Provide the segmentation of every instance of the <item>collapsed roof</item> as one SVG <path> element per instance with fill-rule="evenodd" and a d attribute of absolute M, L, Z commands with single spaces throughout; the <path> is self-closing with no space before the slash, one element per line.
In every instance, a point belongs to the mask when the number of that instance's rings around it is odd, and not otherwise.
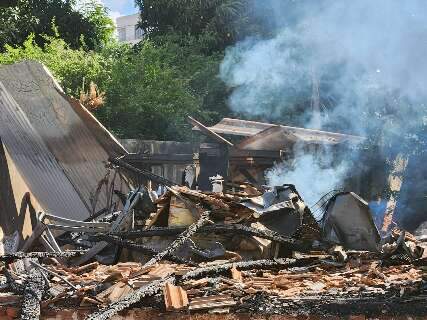
<path fill-rule="evenodd" d="M 240 149 L 253 150 L 286 150 L 288 146 L 297 142 L 301 142 L 311 144 L 328 144 L 333 145 L 346 142 L 355 144 L 363 141 L 366 139 L 359 136 L 302 128 L 265 123 L 238 119 L 224 118 L 219 123 L 207 128 L 217 134 L 222 134 L 239 136 L 247 138 L 242 141 L 236 147 Z M 199 130 L 196 126 L 193 130 Z"/>

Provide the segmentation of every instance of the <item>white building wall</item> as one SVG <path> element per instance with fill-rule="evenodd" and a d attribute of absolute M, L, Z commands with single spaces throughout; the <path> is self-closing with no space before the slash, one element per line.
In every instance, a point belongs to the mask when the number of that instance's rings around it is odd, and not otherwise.
<path fill-rule="evenodd" d="M 139 21 L 140 15 L 139 13 L 135 14 L 116 18 L 117 32 L 119 42 L 129 43 L 134 44 L 138 42 L 143 38 L 143 34 L 142 30 L 138 29 L 137 26 Z"/>

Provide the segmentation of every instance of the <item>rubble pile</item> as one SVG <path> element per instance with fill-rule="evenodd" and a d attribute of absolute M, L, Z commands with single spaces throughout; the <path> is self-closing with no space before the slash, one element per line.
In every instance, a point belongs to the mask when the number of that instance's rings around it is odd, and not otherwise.
<path fill-rule="evenodd" d="M 159 198 L 143 187 L 130 192 L 121 211 L 102 215 L 77 227 L 77 222 L 45 214 L 39 221 L 39 229 L 49 233 L 50 228 L 63 231 L 55 237 L 50 238 L 58 249 L 53 252 L 42 252 L 36 237 L 29 237 L 34 242 L 26 248 L 37 251 L 25 253 L 19 252 L 4 255 L 3 280 L 1 299 L 3 305 L 22 305 L 21 313 L 40 314 L 45 309 L 77 308 L 87 310 L 89 319 L 107 319 L 122 310 L 133 307 L 151 307 L 163 312 L 190 311 L 207 311 L 217 313 L 241 312 L 284 313 L 299 314 L 316 310 L 326 315 L 355 311 L 353 305 L 367 300 L 373 302 L 397 298 L 415 302 L 426 290 L 425 258 L 421 244 L 409 233 L 395 229 L 389 236 L 378 241 L 376 250 L 352 250 L 345 247 L 345 237 L 336 239 L 338 243 L 331 242 L 325 235 L 327 221 L 333 219 L 334 215 L 318 223 L 302 200 L 294 186 L 288 185 L 260 190 L 248 184 L 237 186 L 233 192 L 203 192 L 180 186 L 168 187 L 166 192 Z M 376 309 L 371 310 L 372 314 L 384 312 L 388 300 Z M 330 198 L 328 208 L 333 207 L 341 194 Z M 418 307 L 415 313 L 425 313 L 425 307 Z M 341 298 L 340 307 L 331 308 Z M 390 304 L 390 311 L 399 312 Z"/>

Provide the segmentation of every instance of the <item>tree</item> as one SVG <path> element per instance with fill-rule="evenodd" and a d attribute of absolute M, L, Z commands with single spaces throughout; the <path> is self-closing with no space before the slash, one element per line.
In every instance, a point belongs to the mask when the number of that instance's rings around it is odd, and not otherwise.
<path fill-rule="evenodd" d="M 108 9 L 101 4 L 96 0 L 88 0 L 81 3 L 79 10 L 92 26 L 94 30 L 95 38 L 92 40 L 95 45 L 99 47 L 107 44 L 112 41 L 114 33 L 115 27 L 113 20 L 108 16 Z"/>
<path fill-rule="evenodd" d="M 111 38 L 114 28 L 114 24 L 108 16 L 105 8 L 101 5 L 94 1 L 88 1 L 82 6 L 82 10 L 77 10 L 75 0 L 18 0 L 16 6 L 10 7 L 0 8 L 0 51 L 4 50 L 5 44 L 14 45 L 21 45 L 32 32 L 34 35 L 34 41 L 41 46 L 45 43 L 45 39 L 42 35 L 53 35 L 52 26 L 52 22 L 56 25 L 58 30 L 65 42 L 73 48 L 79 48 L 82 44 L 82 40 L 88 49 L 92 49 L 98 46 L 102 46 Z"/>
<path fill-rule="evenodd" d="M 207 49 L 211 51 L 220 50 L 249 34 L 249 30 L 252 29 L 249 1 L 247 0 L 135 0 L 136 4 L 140 7 L 141 15 L 141 26 L 149 36 L 154 36 L 170 34 L 190 35 L 203 38 Z"/>
<path fill-rule="evenodd" d="M 141 44 L 139 50 L 129 49 L 121 52 L 115 59 L 111 74 L 111 80 L 106 88 L 107 96 L 107 102 L 105 108 L 100 109 L 97 114 L 102 121 L 120 137 L 165 140 L 186 140 L 191 133 L 191 128 L 186 121 L 186 115 L 200 114 L 200 98 L 190 90 L 188 79 L 183 71 L 170 64 L 173 59 L 168 51 L 147 40 Z"/>

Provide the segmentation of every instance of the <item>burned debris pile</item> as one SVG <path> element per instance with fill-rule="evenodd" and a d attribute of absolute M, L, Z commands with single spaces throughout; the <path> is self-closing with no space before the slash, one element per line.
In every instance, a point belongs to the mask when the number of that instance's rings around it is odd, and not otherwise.
<path fill-rule="evenodd" d="M 153 307 L 164 312 L 182 311 L 237 312 L 287 313 L 298 314 L 317 310 L 325 315 L 353 313 L 358 303 L 369 305 L 371 314 L 387 312 L 400 313 L 391 301 L 400 300 L 415 304 L 424 293 L 426 262 L 422 247 L 412 235 L 396 229 L 387 238 L 381 239 L 364 210 L 363 201 L 352 193 L 334 195 L 328 202 L 323 221 L 316 221 L 294 187 L 290 185 L 260 190 L 250 185 L 241 185 L 240 190 L 232 192 L 203 192 L 180 186 L 168 187 L 166 192 L 156 199 L 153 193 L 142 187 L 130 192 L 126 199 L 122 210 L 100 216 L 88 222 L 72 221 L 46 214 L 39 219 L 38 226 L 42 233 L 60 230 L 60 234 L 47 240 L 54 252 L 43 252 L 36 237 L 30 237 L 33 242 L 25 247 L 28 253 L 19 252 L 4 254 L 2 300 L 5 305 L 19 306 L 23 317 L 31 318 L 45 308 L 54 309 L 78 308 L 92 319 L 106 319 L 123 310 L 133 307 Z M 343 207 L 359 225 L 345 226 L 340 218 L 344 211 Z M 411 312 L 425 313 L 425 306 L 419 306 Z"/>
<path fill-rule="evenodd" d="M 118 314 L 139 310 L 179 314 L 202 312 L 206 315 L 228 313 L 232 315 L 241 313 L 318 316 L 373 315 L 426 315 L 426 239 L 397 228 L 380 234 L 374 222 L 368 203 L 353 192 L 331 192 L 312 208 L 308 207 L 294 185 L 265 186 L 257 179 L 268 164 L 275 159 L 276 150 L 258 150 L 261 145 L 285 147 L 284 136 L 292 143 L 299 139 L 321 143 L 315 139 L 337 142 L 359 138 L 310 130 L 228 119 L 213 127 L 207 127 L 190 117 L 190 123 L 221 145 L 207 144 L 200 148 L 199 169 L 189 165 L 181 184 L 154 173 L 148 168 L 135 167 L 128 153 L 91 114 L 75 101 L 65 96 L 47 70 L 39 63 L 26 62 L 0 69 L 0 138 L 0 169 L 5 181 L 0 188 L 0 224 L 2 233 L 0 264 L 0 318 L 45 319 L 54 312 L 61 318 L 109 319 Z M 226 132 L 243 136 L 244 140 L 236 145 L 219 135 Z M 229 179 L 220 174 L 233 172 Z M 70 315 L 61 317 L 66 309 Z"/>

